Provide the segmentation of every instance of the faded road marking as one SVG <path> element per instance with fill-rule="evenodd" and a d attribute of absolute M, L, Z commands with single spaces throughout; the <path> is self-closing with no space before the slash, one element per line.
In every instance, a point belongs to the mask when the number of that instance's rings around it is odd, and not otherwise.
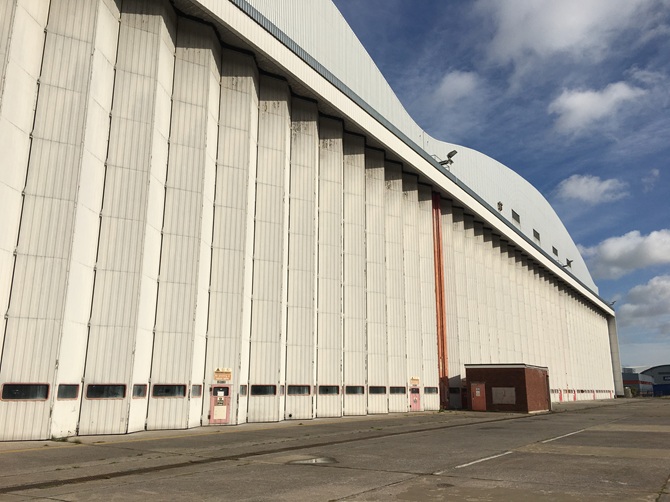
<path fill-rule="evenodd" d="M 547 443 L 563 438 L 577 434 L 586 430 L 587 429 L 583 429 L 576 431 L 566 434 L 559 436 L 546 440 L 542 441 L 542 443 Z"/>
<path fill-rule="evenodd" d="M 513 453 L 512 451 L 508 451 L 497 455 L 495 455 L 484 458 L 471 462 L 454 467 L 455 469 L 459 469 L 462 468 L 482 462 L 500 457 Z"/>

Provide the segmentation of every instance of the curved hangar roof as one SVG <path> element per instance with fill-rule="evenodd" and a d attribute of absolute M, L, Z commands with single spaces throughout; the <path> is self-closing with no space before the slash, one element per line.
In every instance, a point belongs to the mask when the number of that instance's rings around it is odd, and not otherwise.
<path fill-rule="evenodd" d="M 505 234 L 518 233 L 533 247 L 542 249 L 544 255 L 596 295 L 598 290 L 578 249 L 561 221 L 546 199 L 526 180 L 499 162 L 477 151 L 458 145 L 437 140 L 420 128 L 407 112 L 361 43 L 331 0 L 175 0 L 177 6 L 189 12 L 227 24 L 222 14 L 233 5 L 252 18 L 274 37 L 353 100 L 369 114 L 430 163 L 504 222 L 508 228 Z M 453 150 L 459 151 L 448 173 L 439 164 Z M 598 298 L 601 307 L 607 305 Z M 569 262 L 569 271 L 564 267 Z"/>

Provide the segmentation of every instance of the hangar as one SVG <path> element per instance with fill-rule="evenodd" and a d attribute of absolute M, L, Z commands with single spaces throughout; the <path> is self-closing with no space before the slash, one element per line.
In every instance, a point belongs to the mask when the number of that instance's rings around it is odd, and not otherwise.
<path fill-rule="evenodd" d="M 3 311 L 0 371 L 0 439 L 17 440 L 362 414 L 432 410 L 460 406 L 468 392 L 464 364 L 522 364 L 548 368 L 551 400 L 608 399 L 623 393 L 614 310 L 602 300 L 571 237 L 544 197 L 516 173 L 480 152 L 432 138 L 411 119 L 331 0 L 0 0 L 0 202 L 0 307 Z"/>

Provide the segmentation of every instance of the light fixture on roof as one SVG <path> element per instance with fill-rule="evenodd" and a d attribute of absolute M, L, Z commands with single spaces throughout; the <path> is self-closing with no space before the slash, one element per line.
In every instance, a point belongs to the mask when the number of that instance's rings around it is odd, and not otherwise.
<path fill-rule="evenodd" d="M 571 268 L 571 266 L 574 260 L 566 259 L 566 264 L 561 266 L 564 268 Z"/>
<path fill-rule="evenodd" d="M 453 164 L 453 162 L 452 158 L 458 153 L 456 150 L 452 150 L 451 152 L 447 154 L 447 159 L 439 162 L 441 166 L 447 166 L 447 167 Z"/>

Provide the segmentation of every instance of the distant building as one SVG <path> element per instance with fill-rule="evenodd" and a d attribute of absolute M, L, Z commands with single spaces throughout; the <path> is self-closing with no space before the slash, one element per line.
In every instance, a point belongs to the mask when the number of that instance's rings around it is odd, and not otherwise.
<path fill-rule="evenodd" d="M 0 440 L 32 439 L 324 417 L 460 408 L 466 387 L 464 364 L 522 364 L 547 368 L 552 401 L 606 399 L 623 394 L 614 310 L 599 294 L 575 243 L 546 199 L 518 174 L 478 151 L 434 139 L 412 120 L 333 3 L 328 0 L 5 0 L 0 3 L 0 330 L 2 334 Z"/>
<path fill-rule="evenodd" d="M 632 395 L 635 397 L 650 397 L 654 395 L 654 378 L 651 376 L 637 372 L 635 368 L 623 368 L 622 371 L 623 386 L 631 389 Z"/>
<path fill-rule="evenodd" d="M 649 376 L 653 378 L 654 386 L 653 392 L 655 396 L 666 396 L 670 395 L 670 364 L 666 365 L 661 365 L 650 368 L 642 372 L 642 374 Z"/>

